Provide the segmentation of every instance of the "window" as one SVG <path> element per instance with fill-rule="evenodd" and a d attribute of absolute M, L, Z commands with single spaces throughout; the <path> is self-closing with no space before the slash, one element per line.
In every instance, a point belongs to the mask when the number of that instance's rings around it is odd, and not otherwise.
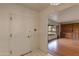
<path fill-rule="evenodd" d="M 56 34 L 56 26 L 52 25 L 48 25 L 48 34 Z"/>

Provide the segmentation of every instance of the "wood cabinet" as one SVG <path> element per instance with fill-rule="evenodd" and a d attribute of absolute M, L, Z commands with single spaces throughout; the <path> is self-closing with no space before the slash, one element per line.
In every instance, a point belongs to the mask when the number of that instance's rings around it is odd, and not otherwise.
<path fill-rule="evenodd" d="M 71 24 L 61 24 L 61 33 L 60 33 L 62 38 L 72 38 L 73 29 L 73 25 Z"/>
<path fill-rule="evenodd" d="M 61 24 L 61 30 L 60 34 L 61 38 L 66 38 L 73 39 L 73 37 L 77 39 L 79 38 L 79 23 L 73 23 L 71 24 Z"/>
<path fill-rule="evenodd" d="M 77 24 L 73 24 L 73 33 L 74 39 L 77 39 L 78 41 L 79 37 L 79 23 L 75 23 Z"/>

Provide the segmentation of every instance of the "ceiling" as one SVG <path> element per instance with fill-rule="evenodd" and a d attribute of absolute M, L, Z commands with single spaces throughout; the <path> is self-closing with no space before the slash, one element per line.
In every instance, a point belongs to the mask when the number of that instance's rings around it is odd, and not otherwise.
<path fill-rule="evenodd" d="M 41 11 L 45 9 L 49 6 L 51 5 L 48 3 L 24 3 L 21 5 L 25 5 L 24 6 L 36 11 Z"/>
<path fill-rule="evenodd" d="M 50 15 L 49 18 L 50 19 L 54 20 L 52 21 L 61 22 L 68 22 L 73 21 L 73 22 L 77 19 L 79 19 L 79 15 L 78 17 L 79 13 L 78 11 L 79 9 L 79 7 L 76 6 L 79 6 L 79 4 L 77 3 L 62 3 L 58 5 L 52 5 L 54 4 L 50 5 L 50 3 L 23 3 L 22 5 L 33 10 L 37 11 L 41 11 L 47 8 L 50 8 L 52 11 L 52 7 L 53 7 L 55 8 L 53 9 L 57 11 L 55 13 Z M 50 10 L 49 9 L 49 11 L 50 11 Z M 78 8 L 78 9 L 77 9 L 77 8 Z"/>
<path fill-rule="evenodd" d="M 20 4 L 22 5 L 33 10 L 37 11 L 41 11 L 47 8 L 49 7 L 47 6 L 50 6 L 56 8 L 57 8 L 58 11 L 60 11 L 68 8 L 74 5 L 76 3 L 62 3 L 58 5 L 54 6 L 56 5 L 50 5 L 50 3 L 24 3 Z M 52 4 L 54 4 L 53 2 Z"/>
<path fill-rule="evenodd" d="M 79 4 L 76 3 L 62 3 L 58 5 L 50 5 L 50 3 L 22 3 L 21 5 L 25 6 L 26 7 L 36 11 L 41 11 L 47 8 L 49 8 L 52 9 L 53 6 L 57 12 L 57 13 L 59 15 L 59 13 L 61 13 L 62 11 L 65 12 L 65 10 L 69 10 L 69 8 L 74 7 L 74 6 L 79 5 Z M 64 16 L 63 16 L 63 14 L 62 14 L 63 17 L 61 17 L 61 20 L 58 20 L 59 18 L 57 18 L 56 14 L 52 14 L 52 16 L 49 17 L 55 20 L 54 21 L 61 22 L 63 21 L 64 22 L 67 19 L 68 21 L 70 21 L 70 19 L 73 20 L 73 18 L 71 18 L 71 16 L 72 14 L 70 13 L 70 16 L 68 16 L 69 15 L 69 12 L 67 14 L 64 14 Z M 67 15 L 68 17 L 65 16 Z M 74 15 L 74 13 L 73 14 Z M 78 17 L 76 16 L 76 17 Z M 50 6 L 50 7 L 49 6 Z M 50 10 L 49 10 L 50 11 Z M 74 12 L 74 11 L 73 11 Z M 75 16 L 74 16 L 75 17 Z M 64 18 L 63 18 L 64 17 Z M 70 17 L 70 18 L 69 18 Z M 68 19 L 69 19 L 69 20 Z"/>
<path fill-rule="evenodd" d="M 49 14 L 49 19 L 53 20 L 57 22 L 69 22 L 73 21 L 73 22 L 77 20 L 78 22 L 79 16 L 78 17 L 79 13 L 78 10 L 79 12 L 79 6 L 78 8 L 79 4 L 72 3 L 74 4 L 70 3 L 65 3 L 67 4 L 61 4 L 60 6 L 56 6 L 57 9 L 55 10 L 58 11 L 54 13 L 50 15 Z"/>

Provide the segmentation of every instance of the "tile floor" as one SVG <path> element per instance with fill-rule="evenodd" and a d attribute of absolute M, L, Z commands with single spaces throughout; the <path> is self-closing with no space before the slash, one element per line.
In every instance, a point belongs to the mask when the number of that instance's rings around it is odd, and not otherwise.
<path fill-rule="evenodd" d="M 30 53 L 25 55 L 26 56 L 53 56 L 51 54 L 47 54 L 38 49 L 39 50 L 34 50 Z"/>

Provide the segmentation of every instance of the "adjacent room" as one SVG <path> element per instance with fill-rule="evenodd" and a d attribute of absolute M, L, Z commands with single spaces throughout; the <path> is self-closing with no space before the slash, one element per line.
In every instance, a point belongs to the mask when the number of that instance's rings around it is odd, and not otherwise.
<path fill-rule="evenodd" d="M 51 55 L 60 56 L 79 56 L 79 15 L 78 17 L 79 13 L 79 5 L 74 5 L 74 6 L 67 8 L 61 11 L 58 11 L 54 13 L 49 16 L 50 19 L 52 20 L 51 23 L 49 23 L 49 18 L 48 20 L 48 27 L 49 25 L 50 24 L 57 24 L 56 27 L 56 29 L 54 27 L 50 28 L 48 28 L 48 51 Z M 54 31 L 56 35 L 56 36 L 53 34 L 51 32 L 49 36 L 49 31 L 52 32 Z M 55 31 L 53 30 L 55 29 Z"/>

